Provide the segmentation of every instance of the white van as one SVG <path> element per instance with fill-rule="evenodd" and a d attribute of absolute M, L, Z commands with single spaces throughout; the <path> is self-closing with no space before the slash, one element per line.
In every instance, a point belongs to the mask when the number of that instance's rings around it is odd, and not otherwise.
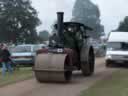
<path fill-rule="evenodd" d="M 128 32 L 112 32 L 109 34 L 107 46 L 107 50 L 105 59 L 106 61 L 106 65 L 107 67 L 111 66 L 112 63 L 126 63 L 124 64 L 128 63 Z"/>

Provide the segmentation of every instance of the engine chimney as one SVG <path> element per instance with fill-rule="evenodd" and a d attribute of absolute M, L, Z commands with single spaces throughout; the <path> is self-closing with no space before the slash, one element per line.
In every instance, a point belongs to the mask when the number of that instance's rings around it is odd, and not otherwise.
<path fill-rule="evenodd" d="M 62 45 L 63 42 L 63 32 L 64 26 L 63 22 L 64 16 L 64 12 L 57 12 L 57 35 L 59 36 L 59 40 Z"/>

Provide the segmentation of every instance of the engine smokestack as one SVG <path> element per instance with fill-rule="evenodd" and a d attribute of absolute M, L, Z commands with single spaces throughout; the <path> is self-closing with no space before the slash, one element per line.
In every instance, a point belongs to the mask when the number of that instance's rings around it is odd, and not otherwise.
<path fill-rule="evenodd" d="M 64 26 L 63 22 L 64 16 L 64 12 L 57 12 L 57 33 L 59 37 L 60 40 L 58 40 L 62 43 L 63 43 L 63 39 L 62 41 L 63 36 L 63 32 Z"/>

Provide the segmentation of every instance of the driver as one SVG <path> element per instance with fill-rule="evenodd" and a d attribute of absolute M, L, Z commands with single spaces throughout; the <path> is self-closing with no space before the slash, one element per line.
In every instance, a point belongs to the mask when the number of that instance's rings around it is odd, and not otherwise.
<path fill-rule="evenodd" d="M 65 28 L 64 35 L 65 39 L 64 40 L 64 45 L 69 48 L 74 49 L 80 50 L 80 49 L 82 46 L 82 35 L 79 27 L 75 26 L 68 26 Z"/>
<path fill-rule="evenodd" d="M 71 27 L 65 26 L 64 31 L 64 46 L 68 48 L 74 49 L 75 47 L 74 33 L 75 33 L 73 29 L 73 27 Z"/>

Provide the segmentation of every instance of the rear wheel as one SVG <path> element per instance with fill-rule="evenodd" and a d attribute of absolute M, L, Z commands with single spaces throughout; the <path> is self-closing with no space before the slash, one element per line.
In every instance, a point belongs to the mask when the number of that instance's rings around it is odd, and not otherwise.
<path fill-rule="evenodd" d="M 94 72 L 94 66 L 95 68 L 94 64 L 95 66 L 95 60 L 94 51 L 92 50 L 90 50 L 87 62 L 81 62 L 81 69 L 84 76 L 89 76 L 93 74 Z"/>

